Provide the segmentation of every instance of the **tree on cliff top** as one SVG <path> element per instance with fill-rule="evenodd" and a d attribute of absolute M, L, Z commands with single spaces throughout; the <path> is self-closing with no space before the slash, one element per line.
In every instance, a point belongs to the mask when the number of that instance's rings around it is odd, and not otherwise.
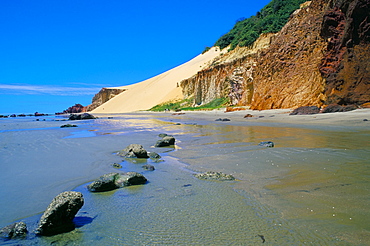
<path fill-rule="evenodd" d="M 240 19 L 230 31 L 224 35 L 216 42 L 214 46 L 218 46 L 222 49 L 230 45 L 231 45 L 231 50 L 238 46 L 247 46 L 252 45 L 257 38 L 263 33 L 275 33 L 281 30 L 281 29 L 288 21 L 290 16 L 295 10 L 299 8 L 302 3 L 307 0 L 273 0 L 255 15 L 245 19 L 244 18 Z"/>

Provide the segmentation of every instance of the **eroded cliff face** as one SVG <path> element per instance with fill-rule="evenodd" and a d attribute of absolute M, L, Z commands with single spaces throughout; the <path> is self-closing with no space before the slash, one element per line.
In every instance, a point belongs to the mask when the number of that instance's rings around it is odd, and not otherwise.
<path fill-rule="evenodd" d="M 125 89 L 115 88 L 103 88 L 93 97 L 92 102 L 93 103 L 87 106 L 87 111 L 91 111 L 114 97 L 119 94 L 126 90 Z"/>
<path fill-rule="evenodd" d="M 322 25 L 321 36 L 327 40 L 327 46 L 324 57 L 320 66 L 320 71 L 326 80 L 325 94 L 327 98 L 327 103 L 348 104 L 362 104 L 370 101 L 370 4 L 370 0 L 355 0 L 351 1 L 335 0 L 331 0 L 324 16 Z"/>
<path fill-rule="evenodd" d="M 198 105 L 207 103 L 218 97 L 229 97 L 231 105 L 246 105 L 253 109 L 295 108 L 301 106 L 321 106 L 333 103 L 345 104 L 361 104 L 370 101 L 369 85 L 370 77 L 370 64 L 369 41 L 370 19 L 369 0 L 313 0 L 302 5 L 300 9 L 294 12 L 290 20 L 278 34 L 261 37 L 252 48 L 239 48 L 214 60 L 210 66 L 191 78 L 185 80 L 180 83 L 185 97 L 194 97 L 194 104 Z"/>

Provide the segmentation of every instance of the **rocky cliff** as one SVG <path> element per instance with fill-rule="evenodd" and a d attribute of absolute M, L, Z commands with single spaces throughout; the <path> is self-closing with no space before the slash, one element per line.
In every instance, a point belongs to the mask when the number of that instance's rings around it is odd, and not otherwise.
<path fill-rule="evenodd" d="M 93 103 L 87 106 L 87 111 L 91 111 L 98 107 L 104 103 L 108 101 L 117 95 L 126 90 L 122 88 L 103 88 L 93 97 L 92 102 Z"/>
<path fill-rule="evenodd" d="M 370 64 L 369 43 L 370 17 L 369 0 L 314 0 L 301 5 L 300 9 L 294 12 L 289 21 L 280 32 L 274 35 L 266 35 L 257 40 L 253 47 L 236 49 L 218 58 L 207 68 L 199 72 L 194 76 L 180 83 L 185 97 L 193 97 L 195 105 L 203 104 L 220 97 L 229 97 L 231 105 L 245 105 L 255 109 L 291 108 L 310 105 L 321 106 L 332 103 L 347 104 L 362 104 L 370 101 Z"/>

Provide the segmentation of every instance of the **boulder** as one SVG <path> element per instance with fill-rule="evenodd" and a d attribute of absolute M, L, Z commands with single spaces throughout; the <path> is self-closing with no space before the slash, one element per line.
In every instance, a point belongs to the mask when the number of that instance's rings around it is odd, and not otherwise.
<path fill-rule="evenodd" d="M 0 237 L 4 238 L 9 239 L 21 238 L 26 236 L 28 231 L 27 232 L 27 227 L 25 223 L 23 222 L 18 222 L 14 223 L 1 229 L 0 230 Z"/>
<path fill-rule="evenodd" d="M 219 118 L 214 121 L 230 121 L 230 119 L 226 118 Z"/>
<path fill-rule="evenodd" d="M 70 231 L 74 229 L 75 225 L 73 224 L 73 220 L 75 216 L 84 203 L 84 201 L 82 193 L 73 191 L 67 191 L 62 193 L 55 197 L 49 205 L 39 221 L 38 226 L 35 232 L 38 235 L 53 235 Z"/>
<path fill-rule="evenodd" d="M 149 154 L 148 154 L 151 159 L 160 159 L 161 157 L 158 153 L 154 152 L 149 152 Z"/>
<path fill-rule="evenodd" d="M 266 142 L 261 142 L 260 141 L 259 146 L 270 147 L 274 147 L 274 143 L 270 141 L 264 141 Z"/>
<path fill-rule="evenodd" d="M 320 112 L 322 113 L 326 113 L 341 112 L 345 112 L 354 110 L 358 108 L 356 105 L 351 105 L 343 106 L 336 104 L 331 104 L 327 106 Z"/>
<path fill-rule="evenodd" d="M 146 151 L 142 145 L 138 144 L 131 144 L 117 154 L 120 156 L 128 158 L 149 158 L 147 151 Z"/>
<path fill-rule="evenodd" d="M 222 181 L 231 180 L 235 180 L 235 179 L 232 175 L 221 173 L 223 172 L 215 172 L 211 171 L 207 172 L 193 175 L 199 179 L 208 180 L 215 180 Z"/>
<path fill-rule="evenodd" d="M 121 173 L 116 181 L 116 185 L 120 188 L 125 186 L 138 185 L 144 184 L 148 181 L 147 180 L 142 174 L 135 172 L 129 172 L 125 173 Z"/>
<path fill-rule="evenodd" d="M 319 108 L 316 106 L 303 106 L 298 108 L 297 107 L 294 111 L 293 109 L 293 112 L 289 114 L 292 115 L 305 115 L 316 114 L 320 112 L 320 108 Z"/>
<path fill-rule="evenodd" d="M 88 190 L 92 192 L 101 192 L 113 190 L 118 188 L 118 186 L 116 184 L 116 180 L 118 179 L 119 173 L 108 173 L 110 174 L 105 174 L 101 176 L 96 180 L 87 186 Z"/>
<path fill-rule="evenodd" d="M 164 137 L 160 140 L 157 141 L 155 145 L 155 147 L 163 147 L 170 146 L 175 144 L 175 138 L 172 136 L 166 136 Z"/>
<path fill-rule="evenodd" d="M 147 180 L 142 174 L 135 172 L 129 172 L 125 173 L 111 173 L 103 175 L 93 182 L 87 186 L 88 190 L 92 192 L 101 192 L 108 191 L 120 188 L 125 186 L 136 185 L 144 184 L 148 181 Z"/>
<path fill-rule="evenodd" d="M 96 117 L 88 113 L 84 113 L 82 114 L 71 114 L 69 118 L 69 120 L 81 120 L 92 119 L 96 119 Z"/>

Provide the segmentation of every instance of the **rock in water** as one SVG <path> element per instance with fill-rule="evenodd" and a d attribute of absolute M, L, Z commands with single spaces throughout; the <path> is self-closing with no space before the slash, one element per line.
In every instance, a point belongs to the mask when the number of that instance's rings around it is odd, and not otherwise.
<path fill-rule="evenodd" d="M 101 192 L 113 190 L 118 188 L 118 187 L 115 182 L 118 179 L 119 173 L 108 173 L 110 174 L 105 174 L 101 176 L 96 180 L 87 186 L 88 190 L 94 192 Z"/>
<path fill-rule="evenodd" d="M 223 172 L 215 172 L 211 171 L 207 172 L 193 175 L 199 179 L 208 180 L 215 180 L 222 181 L 231 180 L 235 180 L 235 179 L 232 175 L 221 173 Z"/>
<path fill-rule="evenodd" d="M 17 222 L 15 223 L 14 223 L 1 229 L 0 230 L 0 237 L 2 237 L 8 239 L 13 239 L 18 238 L 25 237 L 28 231 L 27 232 L 27 227 L 25 223 L 23 222 Z"/>
<path fill-rule="evenodd" d="M 149 158 L 147 151 L 144 149 L 142 145 L 138 144 L 130 144 L 130 145 L 125 148 L 126 149 L 121 150 L 118 154 L 123 157 L 132 158 Z"/>
<path fill-rule="evenodd" d="M 87 186 L 88 190 L 92 192 L 101 192 L 108 191 L 120 188 L 126 186 L 144 184 L 148 181 L 147 180 L 142 174 L 135 172 L 129 172 L 125 173 L 111 173 L 103 175 L 93 182 Z"/>
<path fill-rule="evenodd" d="M 69 120 L 81 120 L 92 119 L 96 119 L 96 117 L 88 113 L 84 113 L 82 114 L 71 114 L 69 118 Z"/>
<path fill-rule="evenodd" d="M 67 191 L 62 193 L 55 197 L 49 205 L 39 221 L 38 227 L 35 232 L 35 233 L 39 235 L 53 235 L 73 230 L 75 227 L 73 223 L 73 220 L 75 216 L 84 203 L 84 201 L 82 193 L 73 191 Z"/>
<path fill-rule="evenodd" d="M 163 147 L 170 146 L 175 144 L 175 138 L 172 136 L 166 136 L 164 137 L 160 140 L 157 141 L 155 145 L 155 147 Z"/>
<path fill-rule="evenodd" d="M 274 147 L 274 143 L 270 141 L 265 141 L 267 142 L 263 142 L 259 143 L 259 146 L 270 147 Z"/>

